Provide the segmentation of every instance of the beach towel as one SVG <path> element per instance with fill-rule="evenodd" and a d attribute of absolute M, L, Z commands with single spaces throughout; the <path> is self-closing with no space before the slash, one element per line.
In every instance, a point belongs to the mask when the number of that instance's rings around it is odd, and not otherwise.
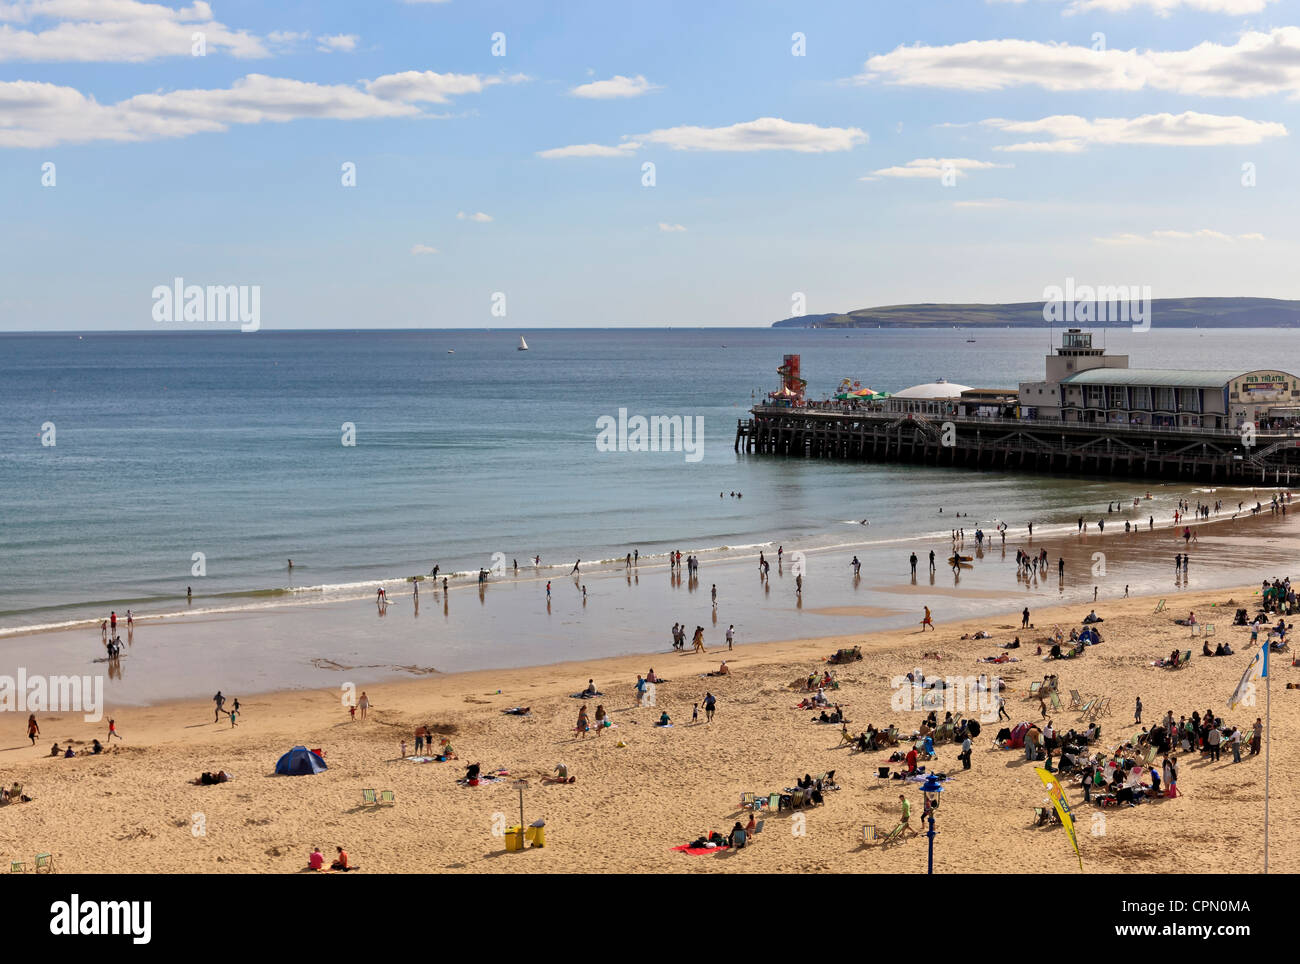
<path fill-rule="evenodd" d="M 598 691 L 594 693 L 582 693 L 570 694 L 570 698 L 586 700 L 604 696 L 603 692 Z"/>
<path fill-rule="evenodd" d="M 689 845 L 682 845 L 671 848 L 673 851 L 686 853 L 692 855 L 700 855 L 720 852 L 730 849 L 729 847 L 724 845 L 712 848 L 702 847 L 698 848 L 694 848 Z"/>
<path fill-rule="evenodd" d="M 424 763 L 439 761 L 445 759 L 445 758 L 426 756 L 409 756 L 404 758 L 407 762 Z"/>

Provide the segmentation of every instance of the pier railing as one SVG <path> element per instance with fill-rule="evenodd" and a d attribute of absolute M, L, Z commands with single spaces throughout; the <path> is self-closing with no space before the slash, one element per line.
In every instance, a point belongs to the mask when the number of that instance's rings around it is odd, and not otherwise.
<path fill-rule="evenodd" d="M 916 420 L 941 423 L 947 421 L 966 426 L 987 426 L 991 428 L 1017 428 L 1031 431 L 1058 428 L 1077 430 L 1140 434 L 1167 434 L 1174 437 L 1213 437 L 1228 440 L 1240 440 L 1241 432 L 1237 429 L 1213 428 L 1197 426 L 1164 426 L 1100 421 L 1092 422 L 1058 419 L 1017 419 L 994 417 L 950 415 L 941 416 L 918 413 L 900 413 L 880 409 L 849 406 L 809 407 L 755 405 L 751 410 L 756 415 L 840 416 L 847 415 L 886 419 L 906 419 L 910 416 Z M 1255 432 L 1256 441 L 1275 442 L 1290 439 L 1300 439 L 1300 429 L 1260 429 Z"/>

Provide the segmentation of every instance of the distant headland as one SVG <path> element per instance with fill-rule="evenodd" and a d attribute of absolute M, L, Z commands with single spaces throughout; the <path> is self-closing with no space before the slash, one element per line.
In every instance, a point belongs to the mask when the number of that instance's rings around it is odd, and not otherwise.
<path fill-rule="evenodd" d="M 812 314 L 784 319 L 773 323 L 774 328 L 853 328 L 1046 327 L 1042 301 L 998 304 L 951 304 L 929 303 L 894 305 L 858 309 L 843 313 Z M 1161 327 L 1252 328 L 1291 327 L 1300 324 L 1300 301 L 1250 297 L 1154 298 L 1150 303 L 1152 322 Z"/>

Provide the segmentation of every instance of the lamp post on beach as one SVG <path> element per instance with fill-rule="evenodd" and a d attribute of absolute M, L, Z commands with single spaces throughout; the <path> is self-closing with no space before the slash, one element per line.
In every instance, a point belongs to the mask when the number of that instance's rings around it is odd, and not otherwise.
<path fill-rule="evenodd" d="M 943 789 L 936 774 L 929 773 L 922 787 L 923 796 L 927 804 L 928 828 L 927 835 L 929 842 L 929 850 L 927 874 L 933 874 L 934 839 L 936 835 L 934 814 L 938 804 L 938 795 Z"/>

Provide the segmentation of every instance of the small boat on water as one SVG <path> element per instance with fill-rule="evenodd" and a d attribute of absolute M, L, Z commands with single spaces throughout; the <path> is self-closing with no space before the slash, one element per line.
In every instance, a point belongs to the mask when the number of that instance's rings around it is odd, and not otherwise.
<path fill-rule="evenodd" d="M 519 340 L 519 344 L 517 347 L 517 351 L 528 351 L 529 348 L 523 336 L 521 335 Z"/>

